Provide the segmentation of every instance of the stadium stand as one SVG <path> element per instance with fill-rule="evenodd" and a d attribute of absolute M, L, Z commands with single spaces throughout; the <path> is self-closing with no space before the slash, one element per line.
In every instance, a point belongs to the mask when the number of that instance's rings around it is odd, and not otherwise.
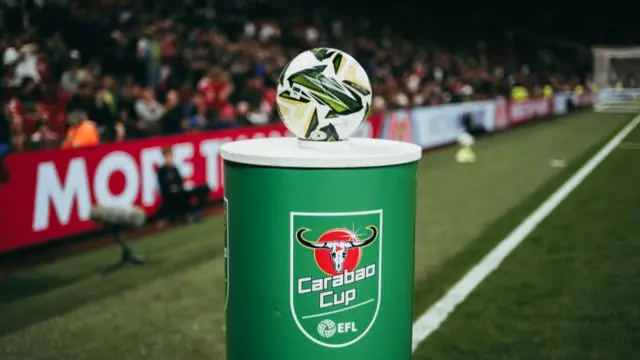
<path fill-rule="evenodd" d="M 508 95 L 514 84 L 526 86 L 532 95 L 540 95 L 542 85 L 550 83 L 558 90 L 565 90 L 584 80 L 584 69 L 566 68 L 560 59 L 531 52 L 530 43 L 545 41 L 525 35 L 504 36 L 503 27 L 493 26 L 491 16 L 472 17 L 464 26 L 452 29 L 447 20 L 424 14 L 430 21 L 421 21 L 408 13 L 401 19 L 388 15 L 403 10 L 391 6 L 383 11 L 368 7 L 342 8 L 342 19 L 329 15 L 336 2 L 294 2 L 284 7 L 280 1 L 209 2 L 201 1 L 176 2 L 166 1 L 40 1 L 2 4 L 3 26 L 0 48 L 3 54 L 2 81 L 3 125 L 0 129 L 0 140 L 5 151 L 18 152 L 58 147 L 66 133 L 66 113 L 76 110 L 85 111 L 98 127 L 102 142 L 120 141 L 156 135 L 260 125 L 276 122 L 274 85 L 280 71 L 291 57 L 306 48 L 321 46 L 338 47 L 354 55 L 369 72 L 374 88 L 374 113 L 396 108 L 431 105 Z M 417 21 L 422 25 L 425 32 L 408 31 Z M 585 55 L 581 51 L 564 47 L 574 57 Z M 363 14 L 354 20 L 346 17 L 352 10 Z M 482 38 L 475 34 L 475 27 L 483 27 Z M 383 27 L 376 26 L 377 19 L 385 19 Z"/>

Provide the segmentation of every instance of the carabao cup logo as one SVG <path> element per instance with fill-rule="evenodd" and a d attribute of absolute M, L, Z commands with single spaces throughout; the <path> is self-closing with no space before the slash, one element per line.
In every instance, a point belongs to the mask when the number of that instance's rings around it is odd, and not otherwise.
<path fill-rule="evenodd" d="M 331 347 L 342 347 L 351 345 L 364 337 L 374 324 L 379 308 L 381 294 L 382 226 L 382 210 L 341 213 L 291 213 L 291 308 L 294 319 L 298 327 L 307 338 L 322 346 Z"/>
<path fill-rule="evenodd" d="M 345 270 L 353 272 L 359 264 L 362 253 L 361 247 L 367 246 L 377 238 L 378 229 L 374 226 L 368 226 L 372 234 L 365 240 L 359 240 L 357 234 L 347 229 L 333 229 L 324 233 L 317 241 L 309 241 L 304 238 L 304 233 L 311 229 L 305 228 L 301 228 L 296 233 L 296 239 L 302 245 L 308 248 L 315 250 L 314 255 L 316 261 L 319 267 L 327 274 L 332 276 L 342 274 Z"/>

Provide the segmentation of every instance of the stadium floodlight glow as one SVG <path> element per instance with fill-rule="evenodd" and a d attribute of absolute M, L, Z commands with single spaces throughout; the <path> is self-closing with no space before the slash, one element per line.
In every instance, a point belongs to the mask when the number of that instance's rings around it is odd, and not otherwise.
<path fill-rule="evenodd" d="M 343 358 L 376 360 L 411 359 L 417 164 L 423 150 L 415 144 L 388 140 L 351 137 L 368 115 L 372 95 L 368 76 L 355 59 L 340 50 L 323 48 L 306 51 L 293 59 L 280 76 L 278 88 L 278 110 L 289 131 L 297 137 L 253 139 L 228 143 L 220 148 L 224 163 L 226 326 L 228 360 L 322 360 Z"/>
<path fill-rule="evenodd" d="M 636 113 L 640 112 L 640 47 L 594 47 L 592 50 L 594 58 L 594 80 L 598 88 L 594 104 L 595 111 L 600 112 L 609 112 Z"/>

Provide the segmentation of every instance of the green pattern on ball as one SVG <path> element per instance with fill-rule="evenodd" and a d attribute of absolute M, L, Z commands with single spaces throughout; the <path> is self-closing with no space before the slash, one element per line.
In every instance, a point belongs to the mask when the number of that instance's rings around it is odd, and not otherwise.
<path fill-rule="evenodd" d="M 312 51 L 315 57 L 318 61 L 322 61 L 331 57 L 335 52 L 335 50 L 327 48 L 316 48 L 312 50 Z"/>
<path fill-rule="evenodd" d="M 314 99 L 319 104 L 331 107 L 327 117 L 330 118 L 352 114 L 357 112 L 363 109 L 362 98 L 354 91 L 333 79 L 327 77 L 322 73 L 327 66 L 322 65 L 300 71 L 291 75 L 287 80 L 292 87 L 295 84 L 301 87 L 309 93 L 310 97 Z"/>

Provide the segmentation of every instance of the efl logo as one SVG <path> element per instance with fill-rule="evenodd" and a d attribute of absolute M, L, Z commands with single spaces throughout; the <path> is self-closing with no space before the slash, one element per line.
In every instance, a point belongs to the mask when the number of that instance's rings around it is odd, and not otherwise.
<path fill-rule="evenodd" d="M 358 331 L 355 325 L 355 322 L 339 323 L 337 324 L 333 321 L 329 319 L 326 319 L 321 321 L 318 325 L 318 334 L 324 338 L 329 338 L 333 337 L 336 333 L 341 334 L 352 332 L 357 333 Z"/>

